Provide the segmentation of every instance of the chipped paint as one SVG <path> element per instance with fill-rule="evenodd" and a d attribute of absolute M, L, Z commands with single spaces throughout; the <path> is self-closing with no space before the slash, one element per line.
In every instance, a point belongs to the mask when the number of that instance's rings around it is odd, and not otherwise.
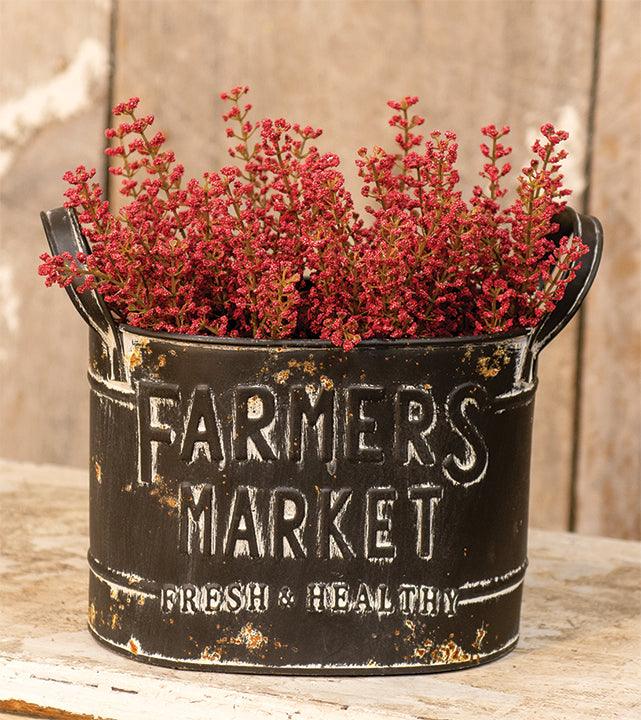
<path fill-rule="evenodd" d="M 136 344 L 132 349 L 127 359 L 130 370 L 132 370 L 141 365 L 143 360 L 141 348 Z"/>
<path fill-rule="evenodd" d="M 142 366 L 145 359 L 145 355 L 149 348 L 150 342 L 149 338 L 142 336 L 136 336 L 122 331 L 125 370 L 129 373 L 135 369 Z"/>
<path fill-rule="evenodd" d="M 310 359 L 302 361 L 292 359 L 288 361 L 288 366 L 293 369 L 301 369 L 306 374 L 310 376 L 316 374 L 317 370 L 317 366 L 315 362 Z"/>
<path fill-rule="evenodd" d="M 466 605 L 486 602 L 495 598 L 512 593 L 521 587 L 524 581 L 523 577 L 515 583 L 507 587 L 488 594 L 475 596 L 458 600 L 458 605 Z"/>
<path fill-rule="evenodd" d="M 158 474 L 156 474 L 153 479 L 153 483 L 149 495 L 156 498 L 161 504 L 173 511 L 178 508 L 178 500 L 174 492 L 166 478 Z"/>
<path fill-rule="evenodd" d="M 427 639 L 420 645 L 413 650 L 412 657 L 413 657 L 419 660 L 424 661 L 433 646 L 433 642 L 431 640 Z"/>
<path fill-rule="evenodd" d="M 287 369 L 282 370 L 277 372 L 273 374 L 273 379 L 274 377 L 275 382 L 282 385 L 286 383 L 290 376 L 291 370 Z"/>
<path fill-rule="evenodd" d="M 433 648 L 429 654 L 431 664 L 444 665 L 467 663 L 474 661 L 478 661 L 479 657 L 478 653 L 471 653 L 465 650 L 453 640 L 452 635 L 448 640 Z"/>
<path fill-rule="evenodd" d="M 90 390 L 98 396 L 128 408 L 129 409 L 135 409 L 135 405 L 131 402 L 126 401 L 104 391 L 111 391 L 126 396 L 132 396 L 136 393 L 134 389 L 129 383 L 110 379 L 97 374 L 94 367 L 90 366 L 87 373 L 89 381 L 92 386 Z"/>
<path fill-rule="evenodd" d="M 477 361 L 477 370 L 479 374 L 486 378 L 492 378 L 498 375 L 502 368 L 510 363 L 510 355 L 506 352 L 505 348 L 498 347 L 491 356 L 482 356 Z"/>
<path fill-rule="evenodd" d="M 248 623 L 241 628 L 237 635 L 227 640 L 223 639 L 217 642 L 221 644 L 229 643 L 227 644 L 241 645 L 251 651 L 257 650 L 265 646 L 269 643 L 269 638 L 259 630 L 252 625 L 252 623 Z"/>
<path fill-rule="evenodd" d="M 483 642 L 487 634 L 486 626 L 483 624 L 478 629 L 477 627 L 475 640 L 473 641 L 472 646 L 476 651 L 481 651 Z"/>
<path fill-rule="evenodd" d="M 222 654 L 220 649 L 215 649 L 207 645 L 203 650 L 201 654 L 201 659 L 206 662 L 219 663 L 222 658 Z"/>
<path fill-rule="evenodd" d="M 105 571 L 113 575 L 122 579 L 123 583 L 116 582 L 106 577 L 95 568 L 96 561 L 90 562 L 90 573 L 107 587 L 111 595 L 112 590 L 116 590 L 129 596 L 148 598 L 156 598 L 158 593 L 148 592 L 134 586 L 144 581 L 143 578 L 133 573 L 123 573 L 107 567 Z M 127 585 L 123 584 L 125 581 Z"/>
<path fill-rule="evenodd" d="M 528 565 L 527 558 L 522 564 L 500 575 L 475 581 L 468 581 L 461 586 L 461 590 L 470 588 L 483 587 L 487 587 L 490 585 L 505 581 L 521 573 L 524 573 Z"/>
<path fill-rule="evenodd" d="M 263 405 L 262 400 L 259 395 L 254 395 L 249 397 L 247 401 L 247 414 L 249 418 L 261 418 L 263 411 Z"/>
<path fill-rule="evenodd" d="M 222 654 L 220 659 L 216 659 L 216 651 L 207 646 L 202 652 L 208 654 L 207 658 L 199 657 L 195 658 L 167 656 L 156 653 L 145 653 L 136 638 L 132 636 L 126 645 L 104 636 L 92 627 L 93 634 L 107 645 L 141 656 L 150 661 L 156 660 L 194 667 L 212 665 L 216 665 L 239 670 L 265 670 L 268 666 L 247 661 L 237 660 L 228 661 L 223 659 Z M 432 649 L 429 656 L 429 663 L 417 660 L 385 664 L 386 669 L 401 671 L 427 665 L 432 666 L 462 664 L 466 662 L 461 658 L 466 654 L 451 638 Z M 369 672 L 374 668 L 382 667 L 371 658 L 361 664 L 321 663 L 309 663 L 304 666 L 305 670 L 352 672 Z M 471 657 L 467 664 L 477 664 L 487 662 L 511 649 L 519 642 L 518 634 L 490 652 L 466 653 Z M 278 664 L 278 670 L 301 670 L 301 665 L 287 663 Z"/>

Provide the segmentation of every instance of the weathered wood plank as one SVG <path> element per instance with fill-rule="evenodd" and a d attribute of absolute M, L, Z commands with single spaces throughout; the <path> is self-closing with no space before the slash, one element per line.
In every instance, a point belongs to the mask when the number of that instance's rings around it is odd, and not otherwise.
<path fill-rule="evenodd" d="M 46 288 L 36 273 L 39 255 L 46 247 L 38 212 L 62 204 L 65 185 L 60 179 L 64 171 L 79 164 L 100 165 L 108 69 L 109 22 L 110 0 L 61 0 L 37 1 L 6 0 L 0 4 L 0 97 L 0 257 L 0 455 L 13 458 L 76 464 L 85 464 L 88 430 L 88 395 L 85 381 L 87 332 L 64 292 Z"/>
<path fill-rule="evenodd" d="M 303 120 L 325 128 L 322 145 L 339 153 L 355 196 L 359 196 L 353 160 L 358 146 L 386 143 L 393 138 L 387 127 L 386 99 L 411 93 L 421 95 L 430 126 L 456 130 L 462 139 L 461 167 L 467 187 L 474 183 L 479 166 L 479 127 L 488 122 L 512 124 L 516 167 L 522 167 L 532 133 L 547 119 L 559 123 L 572 133 L 571 162 L 566 169 L 569 183 L 579 195 L 585 184 L 583 173 L 590 88 L 595 2 L 591 0 L 527 2 L 362 2 L 203 2 L 190 2 L 188 13 L 181 4 L 143 1 L 121 4 L 117 35 L 116 96 L 123 99 L 134 93 L 143 97 L 145 106 L 157 115 L 159 126 L 170 129 L 169 140 L 189 171 L 196 172 L 228 162 L 216 93 L 237 84 L 250 84 L 257 117 L 266 114 Z M 544 353 L 540 366 L 541 382 L 537 402 L 532 479 L 532 519 L 537 526 L 566 529 L 569 517 L 576 340 L 574 323 Z M 156 42 L 170 32 L 174 38 L 190 38 L 187 45 Z M 130 68 L 144 68 L 145 73 L 132 73 Z"/>
<path fill-rule="evenodd" d="M 641 537 L 641 252 L 639 213 L 641 206 L 641 168 L 639 162 L 641 141 L 641 4 L 635 0 L 608 1 L 604 2 L 601 35 L 601 68 L 598 89 L 593 167 L 591 212 L 602 219 L 605 233 L 605 250 L 599 276 L 587 304 L 586 317 L 578 491 L 577 524 L 579 531 L 630 538 Z"/>
<path fill-rule="evenodd" d="M 213 716 L 233 720 L 284 720 L 298 716 L 311 720 L 339 717 L 346 720 L 440 718 L 451 720 L 494 718 L 633 718 L 641 706 L 639 660 L 641 546 L 636 543 L 538 531 L 531 534 L 531 565 L 526 579 L 521 642 L 517 649 L 503 660 L 477 668 L 434 676 L 401 676 L 386 678 L 311 678 L 208 674 L 146 666 L 113 653 L 94 642 L 85 627 L 86 608 L 87 482 L 85 472 L 68 468 L 0 462 L 0 503 L 4 520 L 0 527 L 0 712 L 14 708 L 47 707 L 78 715 L 123 720 L 134 718 L 209 720 Z"/>

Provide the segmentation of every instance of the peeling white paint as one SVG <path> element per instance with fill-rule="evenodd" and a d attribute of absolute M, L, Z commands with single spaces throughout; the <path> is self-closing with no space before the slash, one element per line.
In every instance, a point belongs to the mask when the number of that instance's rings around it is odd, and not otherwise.
<path fill-rule="evenodd" d="M 86 38 L 79 46 L 75 56 L 64 70 L 42 83 L 32 86 L 20 97 L 8 101 L 0 105 L 0 178 L 8 170 L 13 160 L 15 150 L 28 142 L 35 132 L 50 122 L 65 120 L 80 112 L 90 104 L 92 93 L 97 86 L 102 86 L 106 81 L 109 63 L 108 54 L 105 45 L 94 38 Z"/>
<path fill-rule="evenodd" d="M 475 596 L 468 598 L 459 600 L 457 604 L 463 605 L 479 603 L 483 603 L 487 601 L 513 592 L 519 588 L 524 583 L 524 578 L 522 578 L 515 583 L 507 587 L 488 594 Z"/>
<path fill-rule="evenodd" d="M 526 561 L 517 567 L 512 569 L 501 575 L 476 581 L 471 581 L 467 582 L 460 587 L 461 590 L 478 587 L 486 587 L 492 584 L 496 584 L 509 579 L 520 573 L 525 571 L 528 565 L 528 561 Z"/>

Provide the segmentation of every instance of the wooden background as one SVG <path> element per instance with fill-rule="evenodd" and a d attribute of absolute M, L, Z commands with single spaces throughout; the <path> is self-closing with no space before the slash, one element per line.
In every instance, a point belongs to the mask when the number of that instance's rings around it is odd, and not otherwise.
<path fill-rule="evenodd" d="M 605 228 L 606 250 L 599 277 L 581 314 L 545 352 L 541 360 L 533 456 L 532 523 L 537 526 L 631 538 L 641 538 L 641 240 L 639 235 L 641 123 L 641 3 L 637 0 L 250 0 L 0 0 L 0 457 L 83 466 L 87 458 L 86 329 L 63 292 L 45 289 L 35 270 L 45 243 L 37 212 L 62 204 L 62 172 L 81 163 L 104 170 L 103 133 L 111 104 L 134 94 L 142 96 L 144 109 L 155 114 L 179 157 L 193 174 L 226 162 L 218 92 L 237 84 L 250 84 L 257 115 L 285 116 L 325 128 L 323 146 L 340 152 L 350 183 L 356 181 L 351 160 L 358 146 L 389 142 L 386 99 L 418 93 L 431 127 L 456 130 L 462 139 L 461 170 L 469 186 L 478 168 L 478 128 L 489 122 L 512 125 L 516 167 L 521 165 L 534 130 L 549 119 L 571 132 L 568 184 L 575 189 L 573 205 L 599 216 Z"/>

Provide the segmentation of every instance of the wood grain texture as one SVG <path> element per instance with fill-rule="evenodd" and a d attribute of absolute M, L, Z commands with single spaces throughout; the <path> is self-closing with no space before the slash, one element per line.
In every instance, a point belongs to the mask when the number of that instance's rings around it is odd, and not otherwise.
<path fill-rule="evenodd" d="M 161 126 L 170 130 L 169 141 L 189 171 L 198 173 L 227 161 L 218 92 L 237 84 L 250 84 L 256 115 L 287 116 L 325 128 L 321 146 L 339 153 L 354 196 L 360 198 L 353 160 L 358 147 L 391 142 L 386 99 L 418 93 L 431 127 L 456 130 L 462 139 L 460 163 L 465 186 L 472 187 L 479 168 L 479 127 L 490 122 L 512 124 L 516 168 L 523 166 L 533 134 L 544 120 L 556 121 L 571 132 L 571 161 L 566 168 L 568 183 L 579 195 L 585 184 L 583 173 L 589 103 L 595 6 L 593 0 L 526 2 L 493 1 L 473 2 L 301 2 L 295 1 L 191 2 L 187 5 L 141 0 L 120 5 L 117 38 L 116 98 L 140 95 Z M 576 340 L 574 323 L 545 352 L 541 360 L 533 455 L 531 517 L 536 526 L 565 529 L 569 518 Z M 156 41 L 170 33 L 173 38 L 189 38 L 189 43 Z M 133 67 L 146 67 L 145 75 L 131 73 Z"/>
<path fill-rule="evenodd" d="M 641 236 L 639 218 L 641 206 L 641 166 L 639 157 L 641 139 L 641 4 L 634 0 L 608 0 L 604 3 L 601 32 L 601 65 L 596 109 L 591 212 L 602 219 L 605 233 L 605 251 L 598 278 L 586 305 L 585 355 L 578 482 L 577 526 L 579 531 L 631 538 L 641 538 Z"/>
<path fill-rule="evenodd" d="M 460 720 L 506 717 L 531 720 L 600 718 L 633 720 L 641 708 L 641 679 L 639 675 L 641 583 L 641 544 L 540 531 L 531 534 L 531 564 L 526 577 L 521 642 L 514 652 L 503 659 L 481 667 L 439 675 L 357 678 L 271 677 L 179 671 L 144 665 L 113 653 L 94 642 L 86 629 L 87 476 L 83 471 L 59 467 L 0 462 L 0 500 L 5 520 L 0 526 L 0 712 L 13 708 L 58 708 L 61 718 L 94 716 L 114 720 L 172 720 L 176 718 L 242 720 L 341 719 Z"/>
<path fill-rule="evenodd" d="M 109 29 L 109 1 L 35 0 L 6 0 L 0 4 L 0 172 L 1 177 L 0 208 L 0 456 L 73 464 L 86 464 L 88 429 L 88 395 L 86 385 L 86 329 L 63 291 L 46 289 L 43 280 L 37 276 L 38 255 L 47 248 L 38 212 L 63 204 L 65 184 L 60 179 L 64 171 L 81 163 L 91 166 L 100 164 L 107 81 Z"/>

